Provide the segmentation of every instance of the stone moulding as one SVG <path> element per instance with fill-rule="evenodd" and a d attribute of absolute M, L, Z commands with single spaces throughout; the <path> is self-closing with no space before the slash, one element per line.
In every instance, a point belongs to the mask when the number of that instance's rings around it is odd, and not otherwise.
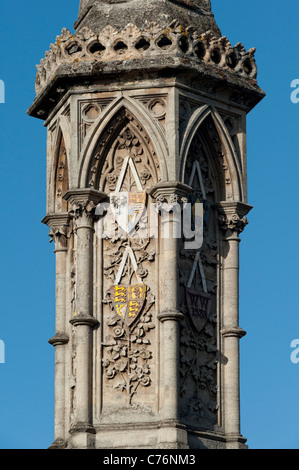
<path fill-rule="evenodd" d="M 193 27 L 185 29 L 175 20 L 166 28 L 162 28 L 155 22 L 151 23 L 148 28 L 141 30 L 135 25 L 130 23 L 121 32 L 110 26 L 106 26 L 98 36 L 86 26 L 74 35 L 68 30 L 64 28 L 61 35 L 56 38 L 55 44 L 51 44 L 49 49 L 37 67 L 36 85 L 35 87 L 37 95 L 50 83 L 59 67 L 65 64 L 71 65 L 74 73 L 81 62 L 90 63 L 103 63 L 117 61 L 122 63 L 134 59 L 152 58 L 154 60 L 165 56 L 165 65 L 167 65 L 167 56 L 177 57 L 187 61 L 193 61 L 215 67 L 217 69 L 225 70 L 251 81 L 251 84 L 256 84 L 257 69 L 254 57 L 255 47 L 246 51 L 243 45 L 239 42 L 233 48 L 227 37 L 216 37 L 211 30 L 199 35 Z"/>

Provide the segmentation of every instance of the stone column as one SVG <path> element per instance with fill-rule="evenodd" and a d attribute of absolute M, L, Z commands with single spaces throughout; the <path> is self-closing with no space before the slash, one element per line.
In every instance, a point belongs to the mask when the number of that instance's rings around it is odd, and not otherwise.
<path fill-rule="evenodd" d="M 223 345 L 222 350 L 225 363 L 223 367 L 223 423 L 227 441 L 227 448 L 238 448 L 243 447 L 246 441 L 241 435 L 240 428 L 240 374 L 239 341 L 247 333 L 239 327 L 239 246 L 240 240 L 239 235 L 244 229 L 248 222 L 245 216 L 253 208 L 247 204 L 230 202 L 222 202 L 216 205 L 219 216 L 218 220 L 223 234 L 223 244 L 222 248 L 223 266 L 222 274 L 223 278 L 222 289 L 222 319 L 221 332 Z"/>
<path fill-rule="evenodd" d="M 93 328 L 98 325 L 98 320 L 94 317 L 93 306 L 93 246 L 95 209 L 97 205 L 105 196 L 103 193 L 93 190 L 81 190 L 68 191 L 64 197 L 69 203 L 71 208 L 70 215 L 74 221 L 74 229 L 77 236 L 76 255 L 76 312 L 70 322 L 76 329 L 76 390 L 75 388 L 77 406 L 75 411 L 76 421 L 71 430 L 73 447 L 85 448 L 91 446 L 91 442 L 90 435 L 95 433 L 92 423 L 92 336 Z"/>
<path fill-rule="evenodd" d="M 66 264 L 68 248 L 68 240 L 69 218 L 68 214 L 57 214 L 46 216 L 42 221 L 50 227 L 50 232 L 51 242 L 55 241 L 56 267 L 56 297 L 55 336 L 49 340 L 49 343 L 55 347 L 55 439 L 50 448 L 55 449 L 64 447 L 66 439 L 65 420 L 65 368 L 66 356 L 65 345 L 69 342 L 69 338 L 66 332 L 66 278 L 67 274 L 66 269 Z"/>
<path fill-rule="evenodd" d="M 189 186 L 174 182 L 156 184 L 151 190 L 151 194 L 160 208 L 159 215 L 161 220 L 160 226 L 161 268 L 159 273 L 160 285 L 160 311 L 158 318 L 162 324 L 161 344 L 163 348 L 163 375 L 161 382 L 163 392 L 162 397 L 162 410 L 161 415 L 164 421 L 161 431 L 160 446 L 166 448 L 187 448 L 187 436 L 185 430 L 179 425 L 179 403 L 180 377 L 179 373 L 180 367 L 180 320 L 185 317 L 179 310 L 180 301 L 179 296 L 179 276 L 178 272 L 179 244 L 182 233 L 182 216 L 180 203 L 182 198 L 193 190 Z M 163 207 L 166 212 L 173 206 L 174 211 L 169 213 L 168 221 L 161 218 Z M 165 223 L 168 224 L 169 234 L 168 238 L 161 238 Z M 168 235 L 166 229 L 164 236 Z"/>

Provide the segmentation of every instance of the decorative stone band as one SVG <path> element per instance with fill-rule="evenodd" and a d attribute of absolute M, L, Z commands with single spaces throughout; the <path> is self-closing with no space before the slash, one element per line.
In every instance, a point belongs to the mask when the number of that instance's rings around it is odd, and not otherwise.
<path fill-rule="evenodd" d="M 179 310 L 173 309 L 168 309 L 166 310 L 161 312 L 158 316 L 159 321 L 162 323 L 163 323 L 166 321 L 172 320 L 173 321 L 180 321 L 184 319 L 185 317 Z"/>
<path fill-rule="evenodd" d="M 234 337 L 239 338 L 239 339 L 243 337 L 247 334 L 242 328 L 238 327 L 234 328 L 228 328 L 221 330 L 221 332 L 222 336 L 227 337 Z"/>
<path fill-rule="evenodd" d="M 69 341 L 69 337 L 67 334 L 63 333 L 58 333 L 48 341 L 49 343 L 50 344 L 54 346 L 54 347 L 67 344 Z"/>
<path fill-rule="evenodd" d="M 70 429 L 70 434 L 85 433 L 92 434 L 96 434 L 96 432 L 94 428 L 91 424 L 87 423 L 83 423 L 82 422 L 72 425 L 72 427 Z"/>
<path fill-rule="evenodd" d="M 222 230 L 228 231 L 239 234 L 243 231 L 248 223 L 248 219 L 245 217 L 253 207 L 245 203 L 237 202 L 221 202 L 214 205 L 218 213 L 218 221 L 219 225 Z"/>
<path fill-rule="evenodd" d="M 122 31 L 118 31 L 108 24 L 98 36 L 86 26 L 74 35 L 68 30 L 64 28 L 61 35 L 56 38 L 55 44 L 51 44 L 49 49 L 37 67 L 36 86 L 36 93 L 40 94 L 45 87 L 49 84 L 59 67 L 66 64 L 70 65 L 74 74 L 81 63 L 104 63 L 114 61 L 123 63 L 129 60 L 136 60 L 146 58 L 159 59 L 164 58 L 166 64 L 166 57 L 178 57 L 187 62 L 203 63 L 212 66 L 217 69 L 225 69 L 239 76 L 255 81 L 257 76 L 257 69 L 254 57 L 255 47 L 246 51 L 242 43 L 237 43 L 233 48 L 227 37 L 215 37 L 214 33 L 210 30 L 201 35 L 192 27 L 184 29 L 176 19 L 166 28 L 161 28 L 157 23 L 153 22 L 145 29 L 141 30 L 135 25 L 130 23 Z"/>
<path fill-rule="evenodd" d="M 84 315 L 80 314 L 78 314 L 78 315 L 71 319 L 70 322 L 73 326 L 77 327 L 78 326 L 88 326 L 92 328 L 98 325 L 99 324 L 98 320 L 91 316 Z"/>

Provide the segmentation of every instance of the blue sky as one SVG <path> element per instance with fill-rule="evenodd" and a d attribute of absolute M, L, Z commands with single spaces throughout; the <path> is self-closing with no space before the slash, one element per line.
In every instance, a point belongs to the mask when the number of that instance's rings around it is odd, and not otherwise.
<path fill-rule="evenodd" d="M 290 102 L 291 81 L 299 77 L 298 47 L 299 43 L 298 2 L 290 0 L 284 9 L 279 2 L 253 0 L 213 0 L 213 9 L 219 26 L 232 44 L 242 42 L 246 48 L 256 47 L 260 86 L 267 92 L 267 98 L 248 115 L 248 163 L 249 203 L 255 206 L 249 217 L 250 223 L 242 237 L 241 249 L 240 308 L 240 326 L 249 333 L 241 342 L 241 401 L 242 431 L 251 449 L 299 449 L 298 425 L 299 417 L 298 389 L 299 385 L 299 364 L 291 363 L 291 341 L 299 336 L 298 273 L 299 257 L 297 246 L 299 219 L 297 212 L 299 160 L 298 132 L 299 106 Z M 63 27 L 71 29 L 77 16 L 79 1 L 69 0 L 50 2 L 12 0 L 1 5 L 0 50 L 0 78 L 6 84 L 6 104 L 0 104 L 0 180 L 1 209 L 0 278 L 1 291 L 0 338 L 5 344 L 6 362 L 0 366 L 0 449 L 47 448 L 53 440 L 54 388 L 54 350 L 47 342 L 54 333 L 55 290 L 53 246 L 48 243 L 48 229 L 40 223 L 45 214 L 46 176 L 46 131 L 41 121 L 28 117 L 26 113 L 34 98 L 35 67 Z"/>

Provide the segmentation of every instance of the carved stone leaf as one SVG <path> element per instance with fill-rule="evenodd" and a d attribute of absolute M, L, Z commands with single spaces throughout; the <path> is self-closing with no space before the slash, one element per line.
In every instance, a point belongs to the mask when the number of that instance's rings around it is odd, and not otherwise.
<path fill-rule="evenodd" d="M 128 361 L 126 360 L 120 360 L 115 367 L 117 371 L 122 372 L 126 370 L 128 365 Z"/>
<path fill-rule="evenodd" d="M 114 389 L 119 391 L 122 392 L 126 390 L 126 383 L 120 383 L 116 385 L 115 384 Z"/>

